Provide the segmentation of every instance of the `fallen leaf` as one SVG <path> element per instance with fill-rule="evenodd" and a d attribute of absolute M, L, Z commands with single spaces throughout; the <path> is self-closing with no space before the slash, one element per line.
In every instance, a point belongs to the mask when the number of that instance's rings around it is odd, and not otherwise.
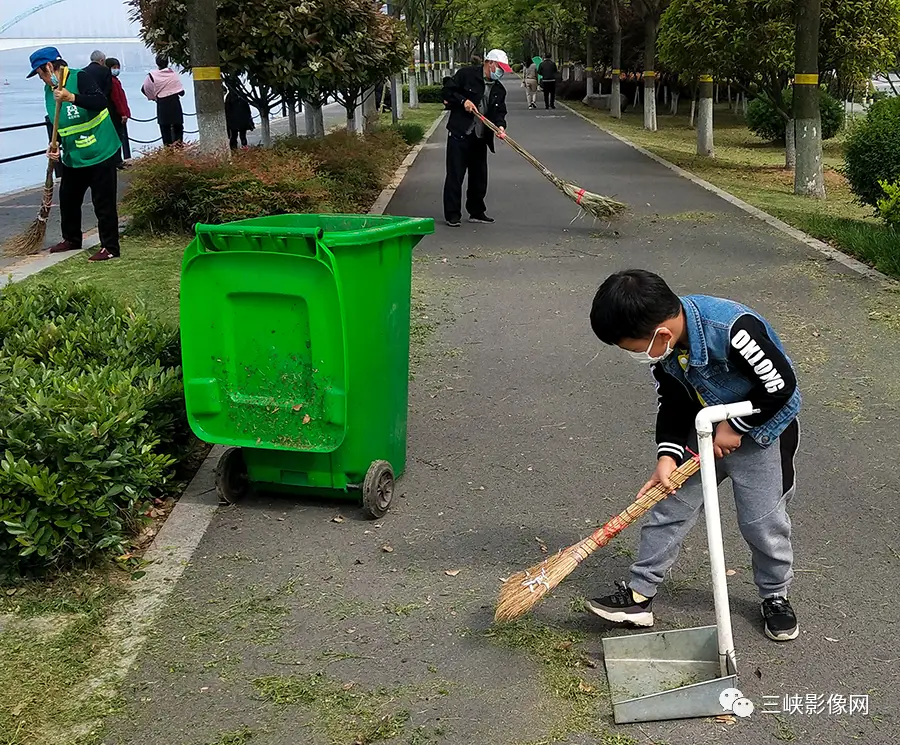
<path fill-rule="evenodd" d="M 715 717 L 715 721 L 722 723 L 731 724 L 736 724 L 736 718 L 734 715 L 730 715 L 726 714 L 727 715 L 720 715 Z"/>
<path fill-rule="evenodd" d="M 307 414 L 305 414 L 303 420 L 303 424 L 307 424 L 311 421 L 311 417 Z"/>
<path fill-rule="evenodd" d="M 581 692 L 587 693 L 591 693 L 596 690 L 594 687 L 587 684 L 582 680 L 581 680 L 578 687 Z"/>
<path fill-rule="evenodd" d="M 348 682 L 350 683 L 346 683 L 342 686 L 343 690 L 350 690 L 355 684 L 352 682 Z"/>
<path fill-rule="evenodd" d="M 839 640 L 834 638 L 828 637 L 826 635 L 825 639 L 826 641 L 833 642 L 837 643 Z"/>
<path fill-rule="evenodd" d="M 460 572 L 462 570 L 456 569 L 452 570 L 445 570 L 445 575 L 453 577 L 457 576 Z"/>
<path fill-rule="evenodd" d="M 726 575 L 729 576 L 733 576 L 737 573 L 736 570 L 731 569 L 727 569 L 729 570 L 726 570 Z"/>
<path fill-rule="evenodd" d="M 142 578 L 146 575 L 146 572 L 144 571 L 139 570 L 132 573 L 130 578 L 134 581 L 138 580 Z"/>
<path fill-rule="evenodd" d="M 201 687 L 200 690 L 202 692 L 208 691 L 209 689 L 208 685 L 207 687 Z"/>
<path fill-rule="evenodd" d="M 762 677 L 762 673 L 760 669 L 760 668 L 757 667 L 755 671 L 755 674 L 758 679 L 761 679 Z"/>
<path fill-rule="evenodd" d="M 13 708 L 11 713 L 15 717 L 19 717 L 25 709 L 27 705 L 27 701 L 21 701 Z"/>
<path fill-rule="evenodd" d="M 300 411 L 302 407 L 302 404 L 298 404 L 292 407 L 293 411 Z"/>
<path fill-rule="evenodd" d="M 395 550 L 389 545 L 385 545 L 383 546 L 382 547 L 382 551 L 387 553 L 391 553 Z"/>
<path fill-rule="evenodd" d="M 341 515 L 336 515 L 338 516 L 333 517 L 331 521 L 336 523 L 340 523 L 344 522 L 345 518 Z"/>
<path fill-rule="evenodd" d="M 277 518 L 277 521 L 283 521 L 281 522 L 285 521 L 285 518 L 281 517 L 283 518 Z"/>

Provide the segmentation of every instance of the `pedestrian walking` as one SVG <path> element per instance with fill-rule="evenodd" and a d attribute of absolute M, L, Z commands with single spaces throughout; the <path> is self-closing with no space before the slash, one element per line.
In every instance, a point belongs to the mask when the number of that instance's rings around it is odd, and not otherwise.
<path fill-rule="evenodd" d="M 119 61 L 115 58 L 106 58 L 106 65 L 110 69 L 112 82 L 109 108 L 113 123 L 122 144 L 122 158 L 124 162 L 131 158 L 130 142 L 127 130 L 127 121 L 132 117 L 124 89 L 118 78 L 121 68 Z M 118 168 L 123 168 L 125 163 L 121 163 Z"/>
<path fill-rule="evenodd" d="M 156 57 L 157 70 L 149 73 L 142 86 L 141 90 L 147 99 L 157 103 L 157 120 L 164 145 L 183 144 L 184 117 L 180 99 L 186 94 L 178 74 L 170 68 L 168 59 L 161 55 Z"/>
<path fill-rule="evenodd" d="M 526 98 L 529 109 L 537 109 L 536 101 L 538 86 L 538 68 L 534 61 L 528 61 L 525 66 L 523 76 L 523 85 L 526 90 Z"/>
<path fill-rule="evenodd" d="M 61 102 L 58 129 L 59 147 L 55 150 L 48 147 L 47 155 L 52 161 L 62 161 L 59 202 L 63 240 L 50 249 L 51 253 L 80 250 L 82 246 L 82 209 L 85 193 L 90 189 L 98 227 L 101 248 L 91 257 L 90 261 L 103 261 L 120 256 L 117 203 L 117 165 L 119 161 L 120 142 L 110 117 L 107 101 L 91 74 L 84 70 L 69 68 L 55 47 L 45 47 L 34 52 L 30 57 L 31 71 L 27 77 L 38 76 L 45 85 L 45 103 L 49 117 L 54 118 L 57 101 Z"/>
<path fill-rule="evenodd" d="M 718 480 L 732 479 L 738 527 L 751 552 L 754 582 L 759 594 L 765 634 L 774 641 L 792 641 L 800 634 L 796 616 L 787 596 L 794 575 L 791 522 L 787 509 L 796 490 L 794 457 L 798 451 L 801 398 L 794 367 L 775 331 L 760 314 L 732 300 L 701 295 L 677 296 L 661 277 L 645 270 L 628 270 L 611 275 L 597 291 L 590 314 L 591 329 L 602 342 L 620 347 L 638 362 L 649 364 L 657 392 L 656 441 L 657 466 L 637 497 L 660 485 L 672 491 L 671 474 L 697 446 L 692 424 L 702 407 L 750 400 L 757 414 L 718 423 L 713 440 Z M 647 627 L 654 625 L 652 606 L 658 587 L 676 560 L 683 542 L 698 519 L 703 507 L 702 483 L 690 480 L 673 495 L 652 507 L 641 530 L 638 556 L 631 568 L 631 579 L 608 596 L 586 601 L 587 609 L 608 621 Z"/>
<path fill-rule="evenodd" d="M 256 128 L 255 127 L 249 102 L 240 91 L 226 88 L 225 107 L 226 125 L 228 132 L 230 148 L 235 151 L 238 146 L 238 139 L 240 136 L 241 146 L 244 150 L 248 147 L 247 132 Z"/>
<path fill-rule="evenodd" d="M 448 137 L 443 204 L 445 217 L 448 227 L 459 227 L 462 215 L 462 184 L 468 172 L 466 208 L 469 215 L 469 222 L 490 224 L 495 220 L 487 215 L 485 200 L 488 183 L 487 151 L 494 152 L 493 132 L 474 114 L 479 113 L 505 132 L 507 111 L 506 102 L 506 90 L 500 81 L 504 73 L 511 71 L 506 53 L 494 48 L 486 55 L 482 64 L 462 67 L 455 75 L 444 80 L 443 99 L 445 105 L 450 111 L 447 127 L 449 133 Z"/>
<path fill-rule="evenodd" d="M 541 77 L 541 85 L 544 95 L 545 109 L 555 109 L 556 85 L 558 69 L 556 64 L 549 55 L 545 55 L 538 69 L 539 74 Z"/>

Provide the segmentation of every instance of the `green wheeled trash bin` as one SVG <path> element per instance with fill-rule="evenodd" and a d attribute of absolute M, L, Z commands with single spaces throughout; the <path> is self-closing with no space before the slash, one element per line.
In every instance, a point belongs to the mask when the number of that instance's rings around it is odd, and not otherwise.
<path fill-rule="evenodd" d="M 230 446 L 217 463 L 216 486 L 220 501 L 232 504 L 255 489 L 321 495 L 353 495 L 372 519 L 387 513 L 396 479 L 404 473 L 406 463 L 412 251 L 421 238 L 434 232 L 434 219 L 386 216 L 330 215 L 285 215 L 245 220 L 222 225 L 199 225 L 182 263 L 180 317 L 186 408 L 192 431 L 205 442 Z"/>

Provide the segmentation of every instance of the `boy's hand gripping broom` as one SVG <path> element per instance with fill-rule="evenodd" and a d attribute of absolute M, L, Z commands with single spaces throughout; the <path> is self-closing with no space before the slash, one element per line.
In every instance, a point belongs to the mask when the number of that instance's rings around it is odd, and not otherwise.
<path fill-rule="evenodd" d="M 627 205 L 605 196 L 588 191 L 573 183 L 560 179 L 516 142 L 480 113 L 475 113 L 477 117 L 500 138 L 530 163 L 567 196 L 574 201 L 581 209 L 599 219 L 609 219 L 618 215 L 627 209 Z"/>
<path fill-rule="evenodd" d="M 548 593 L 564 579 L 589 555 L 606 544 L 623 529 L 646 513 L 653 506 L 667 497 L 669 493 L 663 485 L 657 485 L 588 537 L 525 571 L 517 573 L 506 580 L 501 588 L 495 613 L 495 622 L 513 621 L 531 610 Z M 671 473 L 670 479 L 675 488 L 679 488 L 700 469 L 699 457 L 693 457 Z"/>
<path fill-rule="evenodd" d="M 48 163 L 45 182 L 39 214 L 28 229 L 21 234 L 10 238 L 3 247 L 3 253 L 8 256 L 27 256 L 38 252 L 42 247 L 53 200 L 54 184 L 54 161 L 48 157 Z M 58 127 L 62 101 L 57 99 L 55 110 L 50 148 L 52 150 L 56 150 L 58 141 Z"/>

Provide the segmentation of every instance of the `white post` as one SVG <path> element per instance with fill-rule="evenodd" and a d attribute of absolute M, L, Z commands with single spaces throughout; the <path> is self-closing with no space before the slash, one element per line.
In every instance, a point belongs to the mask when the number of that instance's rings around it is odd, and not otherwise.
<path fill-rule="evenodd" d="M 721 677 L 731 675 L 728 668 L 728 661 L 736 672 L 736 661 L 729 603 L 719 503 L 715 456 L 713 448 L 714 424 L 728 419 L 749 416 L 758 412 L 749 401 L 739 403 L 706 407 L 697 414 L 695 421 L 697 429 L 709 556 L 710 560 L 717 630 L 718 649 Z"/>

